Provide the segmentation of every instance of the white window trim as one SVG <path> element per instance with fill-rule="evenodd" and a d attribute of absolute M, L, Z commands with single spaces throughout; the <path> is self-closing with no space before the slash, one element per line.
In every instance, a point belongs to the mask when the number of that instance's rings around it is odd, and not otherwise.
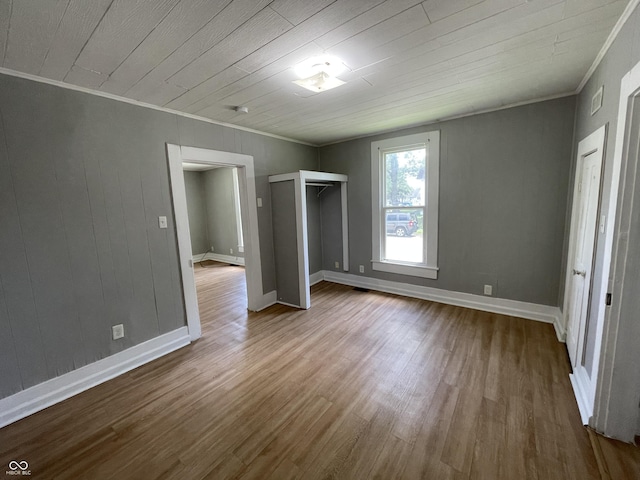
<path fill-rule="evenodd" d="M 438 220 L 440 135 L 439 131 L 428 132 L 378 141 L 371 143 L 372 201 L 372 269 L 386 272 L 432 279 L 437 279 L 438 273 L 437 259 L 438 255 Z M 418 144 L 429 144 L 429 150 L 427 160 L 427 176 L 426 223 L 425 228 L 427 232 L 436 232 L 428 234 L 425 244 L 425 252 L 426 264 L 406 264 L 402 262 L 382 261 L 382 224 L 381 217 L 383 209 L 382 185 L 383 179 L 381 170 L 382 166 L 380 151 L 399 147 L 408 146 Z"/>

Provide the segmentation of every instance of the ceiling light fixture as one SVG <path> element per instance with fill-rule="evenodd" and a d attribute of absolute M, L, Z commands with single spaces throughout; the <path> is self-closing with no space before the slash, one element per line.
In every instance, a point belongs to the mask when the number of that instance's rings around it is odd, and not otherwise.
<path fill-rule="evenodd" d="M 342 85 L 346 82 L 330 76 L 324 72 L 320 72 L 308 78 L 292 81 L 295 83 L 309 90 L 316 92 L 322 92 Z"/>
<path fill-rule="evenodd" d="M 244 106 L 236 106 L 235 109 L 236 112 L 245 114 L 249 112 L 249 111 L 248 107 Z"/>
<path fill-rule="evenodd" d="M 346 67 L 343 62 L 335 57 L 326 55 L 318 57 L 312 57 L 302 62 L 294 67 L 294 71 L 300 79 L 292 82 L 314 92 L 321 92 L 343 85 L 345 82 L 335 77 L 344 71 Z"/>
<path fill-rule="evenodd" d="M 295 74 L 300 78 L 307 78 L 320 72 L 324 72 L 333 77 L 337 76 L 346 70 L 346 67 L 340 59 L 336 57 L 328 55 L 311 57 L 293 67 Z"/>

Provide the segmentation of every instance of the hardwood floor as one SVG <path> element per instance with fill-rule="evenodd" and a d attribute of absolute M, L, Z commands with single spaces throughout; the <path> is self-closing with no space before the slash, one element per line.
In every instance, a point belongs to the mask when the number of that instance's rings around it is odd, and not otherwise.
<path fill-rule="evenodd" d="M 312 288 L 313 307 L 307 312 L 277 305 L 259 313 L 247 313 L 242 268 L 211 263 L 209 268 L 197 267 L 197 283 L 204 334 L 196 343 L 0 430 L 0 461 L 28 460 L 33 478 L 140 479 L 338 479 L 598 479 L 601 460 L 596 458 L 587 429 L 582 426 L 568 379 L 569 369 L 565 347 L 556 340 L 552 325 L 379 293 L 355 291 L 351 288 L 324 282 Z M 637 448 L 617 445 L 599 436 L 606 462 L 620 455 L 628 459 L 607 467 L 611 478 L 638 478 Z"/>

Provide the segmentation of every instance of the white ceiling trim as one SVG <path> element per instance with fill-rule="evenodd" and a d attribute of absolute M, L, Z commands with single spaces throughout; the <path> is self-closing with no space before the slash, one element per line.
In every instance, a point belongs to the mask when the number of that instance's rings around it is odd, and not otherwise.
<path fill-rule="evenodd" d="M 370 134 L 361 135 L 326 143 L 320 145 L 250 128 L 224 122 L 217 121 L 204 117 L 147 103 L 110 93 L 71 84 L 61 81 L 0 67 L 0 74 L 27 79 L 33 81 L 93 95 L 179 116 L 269 137 L 313 147 L 322 147 L 356 139 L 370 137 L 395 131 L 399 131 L 424 125 L 430 125 L 443 122 L 506 109 L 579 94 L 590 79 L 624 26 L 640 3 L 640 0 L 631 0 L 616 23 L 594 61 L 575 91 L 542 97 L 492 108 L 442 118 L 427 122 L 423 122 L 375 132 Z"/>
<path fill-rule="evenodd" d="M 117 101 L 155 110 L 209 123 L 278 139 L 314 147 L 318 145 L 303 141 L 245 127 L 228 123 L 215 121 L 211 119 L 143 102 L 102 91 L 98 91 L 56 80 L 46 78 L 1 67 L 0 68 L 0 74 L 22 78 L 40 83 L 48 84 L 70 90 L 78 91 L 84 93 L 106 98 Z"/>
<path fill-rule="evenodd" d="M 201 121 L 261 135 L 313 147 L 323 147 L 349 141 L 417 127 L 430 125 L 443 122 L 507 109 L 575 95 L 580 92 L 574 91 L 537 98 L 525 101 L 453 116 L 445 117 L 428 122 L 421 122 L 400 127 L 378 131 L 370 134 L 356 136 L 323 144 L 314 144 L 295 139 L 232 124 L 212 120 L 208 118 L 150 104 L 108 93 L 66 83 L 59 81 L 0 67 L 0 74 L 22 78 L 63 88 L 110 99 L 134 105 Z M 640 0 L 633 0 L 637 4 Z"/>
<path fill-rule="evenodd" d="M 579 94 L 590 79 L 601 62 L 623 27 L 630 17 L 640 2 L 640 0 L 631 0 L 623 12 L 595 59 L 593 63 L 578 86 L 575 93 Z"/>

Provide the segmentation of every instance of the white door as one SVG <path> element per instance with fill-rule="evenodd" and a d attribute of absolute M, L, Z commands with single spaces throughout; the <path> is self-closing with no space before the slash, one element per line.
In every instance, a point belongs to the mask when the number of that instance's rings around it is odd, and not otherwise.
<path fill-rule="evenodd" d="M 582 363 L 583 348 L 586 335 L 590 295 L 590 289 L 594 247 L 595 242 L 600 186 L 601 162 L 602 156 L 601 152 L 593 152 L 581 158 L 576 170 L 578 191 L 574 199 L 575 203 L 573 212 L 576 217 L 575 230 L 572 234 L 573 245 L 571 258 L 569 263 L 570 273 L 567 338 L 567 346 L 572 365 L 577 366 Z"/>

